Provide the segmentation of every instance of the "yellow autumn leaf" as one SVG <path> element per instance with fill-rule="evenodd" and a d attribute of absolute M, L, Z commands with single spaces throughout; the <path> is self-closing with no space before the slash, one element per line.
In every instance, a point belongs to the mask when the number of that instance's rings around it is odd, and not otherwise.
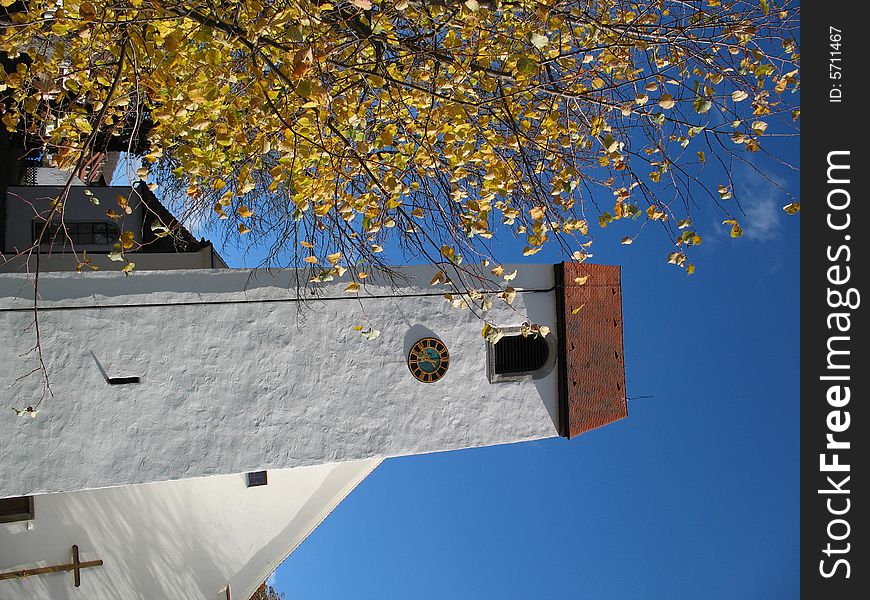
<path fill-rule="evenodd" d="M 654 220 L 666 220 L 666 215 L 661 208 L 654 205 L 651 205 L 647 210 L 647 215 L 649 219 Z"/>
<path fill-rule="evenodd" d="M 238 223 L 238 233 L 243 235 L 248 233 L 252 230 L 246 226 L 242 223 Z"/>
<path fill-rule="evenodd" d="M 580 276 L 575 278 L 574 280 L 574 284 L 577 285 L 583 285 L 588 281 L 589 277 L 588 275 L 583 275 L 585 276 Z"/>
<path fill-rule="evenodd" d="M 499 265 L 491 269 L 491 273 L 496 276 L 499 277 L 503 275 L 505 270 L 503 266 Z"/>
<path fill-rule="evenodd" d="M 793 202 L 784 206 L 783 205 L 783 210 L 789 215 L 794 215 L 800 211 L 800 202 Z"/>
<path fill-rule="evenodd" d="M 334 265 L 341 259 L 342 253 L 340 252 L 337 252 L 330 254 L 326 257 L 330 264 Z"/>
<path fill-rule="evenodd" d="M 360 288 L 359 284 L 355 282 L 350 282 L 347 286 L 344 291 L 347 293 L 355 293 L 359 292 Z"/>
<path fill-rule="evenodd" d="M 492 344 L 496 343 L 505 335 L 499 328 L 489 324 L 490 323 L 485 323 L 481 331 L 482 337 Z"/>
<path fill-rule="evenodd" d="M 577 314 L 585 307 L 585 304 L 583 304 L 571 310 L 572 315 L 576 315 Z"/>
<path fill-rule="evenodd" d="M 511 287 L 507 287 L 503 292 L 499 294 L 499 297 L 503 299 L 508 305 L 512 305 L 515 299 L 517 294 L 515 289 Z"/>
<path fill-rule="evenodd" d="M 245 218 L 251 217 L 254 213 L 245 205 L 243 205 L 238 208 L 237 213 L 240 217 Z"/>
<path fill-rule="evenodd" d="M 132 207 L 128 203 L 127 197 L 119 194 L 116 198 L 117 205 L 122 208 L 125 214 L 132 214 Z"/>
<path fill-rule="evenodd" d="M 730 225 L 732 226 L 730 233 L 731 238 L 737 238 L 742 236 L 742 229 L 739 224 L 735 219 L 727 219 L 723 221 L 723 224 Z"/>
<path fill-rule="evenodd" d="M 304 258 L 304 262 L 311 264 L 315 264 L 319 262 L 316 256 L 311 255 Z"/>
<path fill-rule="evenodd" d="M 125 231 L 121 233 L 120 239 L 122 247 L 126 250 L 132 248 L 134 244 L 134 233 L 131 231 Z"/>
<path fill-rule="evenodd" d="M 299 242 L 301 246 L 305 247 L 306 248 L 312 249 L 314 248 L 314 244 L 308 241 L 302 241 Z"/>

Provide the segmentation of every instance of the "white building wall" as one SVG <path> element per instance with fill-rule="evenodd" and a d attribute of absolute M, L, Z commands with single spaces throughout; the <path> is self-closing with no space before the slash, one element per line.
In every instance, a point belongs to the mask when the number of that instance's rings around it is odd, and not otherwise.
<path fill-rule="evenodd" d="M 135 272 L 150 270 L 161 270 L 226 268 L 225 264 L 210 245 L 193 252 L 140 252 L 127 254 L 128 259 L 135 263 Z M 39 258 L 40 271 L 44 273 L 54 271 L 74 272 L 79 262 L 72 253 L 64 254 L 42 254 Z M 108 257 L 108 249 L 92 253 L 88 251 L 88 257 L 91 261 L 90 265 L 97 267 L 99 271 L 120 273 L 125 262 L 111 261 Z M 4 264 L 0 264 L 0 273 L 25 273 L 29 270 L 26 265 L 29 259 L 31 273 L 35 270 L 35 257 L 16 257 Z M 83 266 L 83 271 L 92 271 L 88 266 Z"/>
<path fill-rule="evenodd" d="M 78 545 L 81 561 L 101 559 L 104 566 L 81 570 L 81 586 L 75 589 L 71 573 L 47 574 L 20 580 L 0 581 L 0 600 L 96 600 L 141 599 L 226 600 L 225 588 L 229 583 L 233 600 L 247 600 L 259 584 L 271 573 L 380 461 L 368 461 L 269 471 L 267 486 L 247 488 L 244 474 L 240 474 L 40 496 L 34 499 L 34 521 L 0 524 L 0 572 L 68 563 L 72 544 Z"/>
<path fill-rule="evenodd" d="M 32 245 L 32 221 L 45 213 L 64 188 L 56 186 L 21 186 L 7 188 L 6 241 L 0 261 L 0 273 L 22 273 L 36 271 L 36 257 L 32 254 L 16 255 Z M 63 216 L 65 222 L 84 221 L 113 223 L 121 230 L 133 231 L 135 244 L 141 243 L 143 216 L 141 202 L 129 186 L 104 187 L 91 186 L 92 197 L 85 195 L 81 184 L 70 188 Z M 75 254 L 67 240 L 58 237 L 49 247 L 42 247 L 39 259 L 40 272 L 75 270 L 83 251 L 87 251 L 91 265 L 101 270 L 118 272 L 126 263 L 109 260 L 108 255 L 117 239 L 105 245 L 75 244 Z M 227 266 L 210 245 L 194 252 L 139 252 L 134 249 L 126 253 L 127 259 L 135 263 L 135 270 L 158 270 L 223 268 Z M 118 195 L 131 199 L 131 214 L 126 215 L 117 202 Z M 122 218 L 117 221 L 110 219 L 105 212 L 110 209 L 122 214 Z M 100 204 L 94 204 L 91 198 L 96 198 Z M 84 271 L 90 270 L 88 266 L 83 266 Z"/>
<path fill-rule="evenodd" d="M 136 243 L 141 242 L 142 215 L 140 203 L 134 194 L 130 204 L 133 213 L 127 215 L 117 202 L 117 196 L 131 197 L 131 187 L 105 187 L 93 186 L 86 188 L 80 185 L 71 187 L 64 208 L 63 217 L 65 221 L 94 221 L 115 223 L 121 230 L 132 230 Z M 6 212 L 6 244 L 5 253 L 27 250 L 32 244 L 32 220 L 50 211 L 52 203 L 62 191 L 62 186 L 21 186 L 7 188 Z M 76 245 L 75 251 L 87 250 L 89 254 L 101 252 L 105 254 L 111 250 L 112 244 L 106 245 Z M 64 240 L 57 240 L 52 247 L 52 252 L 71 251 L 69 247 L 64 248 Z M 105 214 L 109 208 L 123 215 L 122 219 L 114 221 Z M 84 193 L 85 189 L 89 189 L 100 204 L 95 204 Z M 57 219 L 57 214 L 52 218 Z"/>
<path fill-rule="evenodd" d="M 36 402 L 41 394 L 38 374 L 18 379 L 36 366 L 34 353 L 21 358 L 33 344 L 31 284 L 21 275 L 0 275 L 0 381 L 9 383 L 1 398 L 9 417 L 0 420 L 0 497 L 178 479 L 217 474 L 350 461 L 530 440 L 557 435 L 557 369 L 537 380 L 489 384 L 486 371 L 486 344 L 480 333 L 482 322 L 468 311 L 453 308 L 439 295 L 446 290 L 429 286 L 431 268 L 404 269 L 412 283 L 397 291 L 384 284 L 368 284 L 365 293 L 388 297 L 358 299 L 342 292 L 347 282 L 324 284 L 323 297 L 305 308 L 296 302 L 294 272 L 223 270 L 144 272 L 128 278 L 116 273 L 43 273 L 40 278 L 40 325 L 45 359 L 54 396 L 45 400 L 36 419 L 14 417 L 11 409 Z M 552 265 L 523 266 L 513 284 L 520 292 L 512 308 L 498 302 L 487 318 L 499 325 L 519 325 L 527 318 L 556 330 Z M 406 353 L 417 339 L 429 336 L 441 337 L 451 353 L 450 370 L 435 384 L 417 383 L 406 366 Z M 108 386 L 97 362 L 109 376 L 140 376 L 141 384 Z M 383 333 L 375 340 L 365 340 L 353 327 L 368 322 Z M 407 297 L 416 293 L 440 294 L 426 297 Z"/>

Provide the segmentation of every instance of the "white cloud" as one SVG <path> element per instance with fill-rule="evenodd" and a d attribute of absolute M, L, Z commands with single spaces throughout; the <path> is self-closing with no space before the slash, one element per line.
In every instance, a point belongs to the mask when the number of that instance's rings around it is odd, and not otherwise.
<path fill-rule="evenodd" d="M 746 238 L 757 240 L 768 240 L 778 237 L 785 215 L 781 209 L 782 205 L 787 204 L 786 196 L 782 188 L 785 184 L 784 180 L 773 177 L 769 179 L 755 171 L 745 167 L 735 174 L 736 197 L 746 215 L 739 219 Z"/>
<path fill-rule="evenodd" d="M 774 199 L 767 197 L 759 200 L 755 203 L 745 208 L 746 216 L 746 223 L 744 227 L 744 233 L 748 239 L 769 239 L 777 236 L 780 225 L 778 206 Z"/>

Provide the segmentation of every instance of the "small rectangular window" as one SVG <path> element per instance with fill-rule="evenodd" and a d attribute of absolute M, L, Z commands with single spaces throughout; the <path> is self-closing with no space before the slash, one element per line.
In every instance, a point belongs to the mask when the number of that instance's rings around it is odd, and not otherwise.
<path fill-rule="evenodd" d="M 247 487 L 262 486 L 267 485 L 267 471 L 259 471 L 257 472 L 251 472 L 247 473 Z"/>
<path fill-rule="evenodd" d="M 0 499 L 0 523 L 4 523 L 29 520 L 33 519 L 33 498 L 30 496 L 16 497 Z"/>

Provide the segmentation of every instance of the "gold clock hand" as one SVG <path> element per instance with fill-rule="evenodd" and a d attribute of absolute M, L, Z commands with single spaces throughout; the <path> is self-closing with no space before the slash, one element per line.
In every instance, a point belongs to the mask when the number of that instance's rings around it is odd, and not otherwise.
<path fill-rule="evenodd" d="M 422 362 L 424 361 L 428 363 L 433 366 L 435 366 L 435 359 L 432 358 L 425 349 L 419 352 L 417 356 L 418 362 Z"/>

